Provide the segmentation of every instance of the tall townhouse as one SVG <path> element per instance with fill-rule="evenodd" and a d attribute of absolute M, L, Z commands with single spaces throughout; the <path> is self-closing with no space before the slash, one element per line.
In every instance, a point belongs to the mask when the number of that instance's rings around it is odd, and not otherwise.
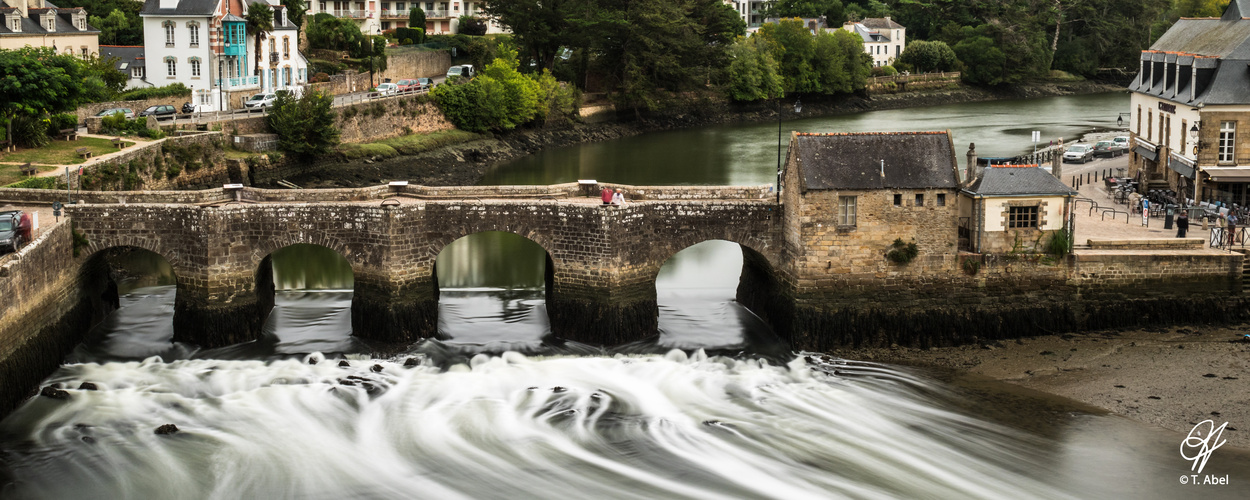
<path fill-rule="evenodd" d="M 86 11 L 82 7 L 62 8 L 43 0 L 3 0 L 0 12 L 3 23 L 0 27 L 0 49 L 17 49 L 27 46 L 53 48 L 56 52 L 85 58 L 99 53 L 99 30 L 88 24 Z"/>
<path fill-rule="evenodd" d="M 147 80 L 158 87 L 178 82 L 192 89 L 194 101 L 206 110 L 228 110 L 242 107 L 242 102 L 254 93 L 299 87 L 307 82 L 307 61 L 298 50 L 297 28 L 288 18 L 285 9 L 274 0 L 147 0 L 140 14 L 144 24 L 144 46 Z M 274 31 L 266 33 L 247 33 L 245 17 L 249 6 L 260 3 L 268 4 L 274 11 Z M 261 41 L 260 62 L 257 66 L 255 39 L 258 35 Z"/>

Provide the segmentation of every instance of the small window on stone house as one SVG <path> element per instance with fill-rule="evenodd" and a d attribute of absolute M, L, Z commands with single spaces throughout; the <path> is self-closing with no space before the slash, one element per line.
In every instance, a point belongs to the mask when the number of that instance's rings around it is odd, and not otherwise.
<path fill-rule="evenodd" d="M 1008 216 L 1008 228 L 1038 228 L 1038 206 L 1023 206 L 1021 207 L 1009 207 Z"/>
<path fill-rule="evenodd" d="M 943 192 L 936 195 L 936 206 L 942 207 L 946 206 L 946 196 Z"/>
<path fill-rule="evenodd" d="M 857 197 L 853 196 L 840 196 L 838 206 L 838 226 L 857 226 Z"/>
<path fill-rule="evenodd" d="M 919 207 L 923 207 L 924 205 L 924 194 L 919 193 L 915 195 L 915 206 Z"/>
<path fill-rule="evenodd" d="M 902 205 L 902 195 L 900 194 L 894 194 L 893 197 L 893 205 L 897 207 L 901 207 Z"/>

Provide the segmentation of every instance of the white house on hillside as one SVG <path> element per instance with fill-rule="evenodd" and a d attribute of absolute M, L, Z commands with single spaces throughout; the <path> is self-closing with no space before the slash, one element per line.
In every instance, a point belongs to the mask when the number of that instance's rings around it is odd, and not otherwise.
<path fill-rule="evenodd" d="M 307 17 L 322 13 L 354 20 L 363 33 L 369 35 L 379 35 L 384 30 L 408 27 L 409 12 L 414 8 L 422 9 L 426 16 L 426 24 L 424 28 L 427 34 L 458 34 L 458 17 L 466 15 L 486 18 L 483 9 L 486 1 L 441 1 L 345 0 L 341 1 L 327 0 L 309 0 Z M 503 33 L 497 24 L 488 18 L 488 33 Z"/>
<path fill-rule="evenodd" d="M 859 35 L 863 40 L 866 53 L 872 56 L 874 67 L 892 65 L 895 59 L 899 57 L 905 48 L 906 28 L 895 22 L 889 17 L 882 18 L 867 18 L 857 23 L 845 23 L 843 29 Z"/>
<path fill-rule="evenodd" d="M 298 49 L 297 27 L 287 18 L 285 10 L 276 0 L 147 0 L 140 14 L 144 23 L 144 47 L 147 81 L 159 87 L 178 82 L 192 89 L 195 102 L 208 110 L 224 110 L 240 108 L 247 97 L 262 90 L 269 91 L 301 86 L 307 82 L 307 61 Z M 256 73 L 255 52 L 255 34 L 246 32 L 245 16 L 249 5 L 264 2 L 274 9 L 274 32 L 261 34 L 260 72 Z"/>

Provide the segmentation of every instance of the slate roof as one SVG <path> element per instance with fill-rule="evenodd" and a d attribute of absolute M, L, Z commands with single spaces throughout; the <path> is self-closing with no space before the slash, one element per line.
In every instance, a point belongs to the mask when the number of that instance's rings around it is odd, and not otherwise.
<path fill-rule="evenodd" d="M 865 43 L 878 43 L 891 41 L 889 36 L 880 33 L 880 32 L 870 29 L 859 23 L 850 23 L 853 29 L 852 32 L 860 36 Z"/>
<path fill-rule="evenodd" d="M 983 196 L 1061 195 L 1066 196 L 1073 196 L 1077 193 L 1057 179 L 1050 173 L 1037 166 L 994 166 L 985 168 L 980 177 L 965 190 L 969 192 Z"/>
<path fill-rule="evenodd" d="M 887 17 L 888 18 L 866 18 L 859 22 L 865 26 L 865 27 L 873 29 L 905 29 L 905 27 Z"/>
<path fill-rule="evenodd" d="M 63 34 L 97 34 L 101 31 L 86 23 L 86 29 L 80 31 L 72 24 L 72 14 L 83 11 L 82 7 L 66 8 L 60 8 L 50 2 L 44 2 L 44 7 L 27 8 L 28 16 L 21 19 L 21 32 L 13 32 L 5 21 L 0 18 L 0 35 L 28 36 L 52 33 Z M 49 31 L 45 29 L 41 20 L 43 14 L 50 10 L 56 11 L 55 31 Z M 15 8 L 0 9 L 0 14 L 18 11 L 20 10 Z"/>
<path fill-rule="evenodd" d="M 145 67 L 146 63 L 143 46 L 122 46 L 100 45 L 100 55 L 102 58 L 115 57 L 118 59 L 115 65 L 115 69 L 129 74 L 130 69 L 136 67 Z"/>
<path fill-rule="evenodd" d="M 933 132 L 843 133 L 822 134 L 796 133 L 792 136 L 790 154 L 797 166 L 802 191 L 850 189 L 956 189 L 959 184 L 954 148 L 949 132 Z"/>
<path fill-rule="evenodd" d="M 175 8 L 160 8 L 160 0 L 146 0 L 143 8 L 140 13 L 141 16 L 202 16 L 206 17 L 213 16 L 221 0 L 180 0 Z"/>
<path fill-rule="evenodd" d="M 1250 73 L 1246 69 L 1250 62 L 1250 20 L 1241 16 L 1250 15 L 1250 0 L 1235 0 L 1229 4 L 1222 18 L 1181 18 L 1147 50 L 1143 51 L 1140 59 L 1144 68 L 1129 86 L 1129 90 L 1170 100 L 1187 105 L 1206 104 L 1250 104 Z M 1198 70 L 1197 80 L 1191 81 L 1192 67 Z M 1181 79 L 1175 79 L 1176 66 L 1181 66 Z M 1157 77 L 1161 73 L 1168 73 L 1168 78 Z"/>

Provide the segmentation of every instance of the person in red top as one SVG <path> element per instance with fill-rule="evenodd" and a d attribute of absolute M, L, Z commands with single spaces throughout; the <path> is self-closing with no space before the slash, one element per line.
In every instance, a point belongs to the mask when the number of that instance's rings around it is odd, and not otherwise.
<path fill-rule="evenodd" d="M 613 196 L 614 193 L 612 189 L 604 187 L 601 192 L 601 199 L 603 205 L 611 205 Z"/>
<path fill-rule="evenodd" d="M 28 242 L 32 241 L 32 222 L 29 213 L 23 212 L 18 223 L 18 229 L 23 242 Z"/>

